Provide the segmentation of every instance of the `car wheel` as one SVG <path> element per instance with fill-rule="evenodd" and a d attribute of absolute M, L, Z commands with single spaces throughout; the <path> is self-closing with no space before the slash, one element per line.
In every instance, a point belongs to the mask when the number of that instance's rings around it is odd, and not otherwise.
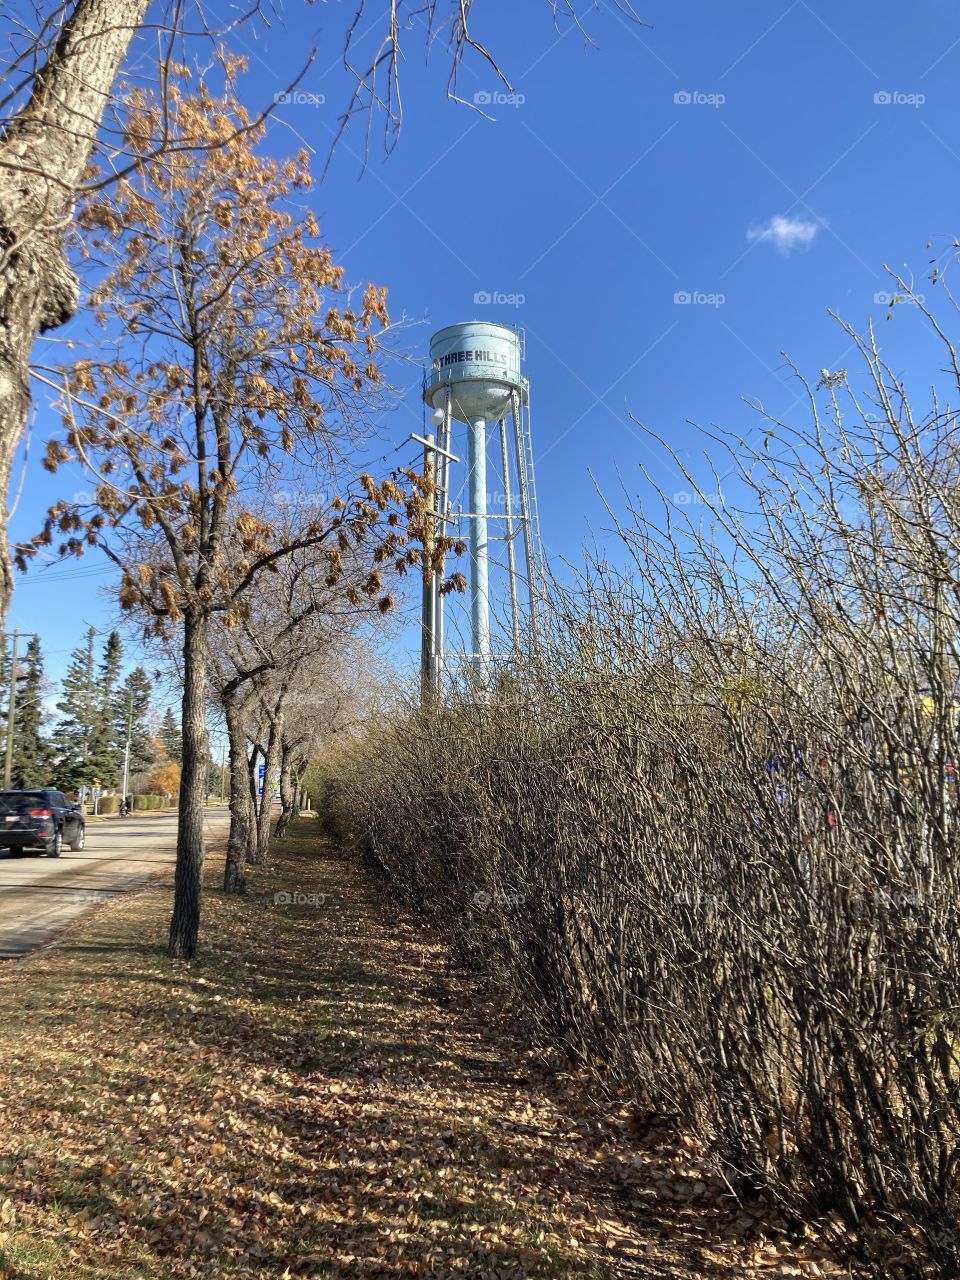
<path fill-rule="evenodd" d="M 45 845 L 47 856 L 57 858 L 61 856 L 63 843 L 62 831 L 58 830 L 51 841 Z"/>
<path fill-rule="evenodd" d="M 83 850 L 85 842 L 85 827 L 81 824 L 77 835 L 70 845 L 72 851 L 78 852 Z"/>

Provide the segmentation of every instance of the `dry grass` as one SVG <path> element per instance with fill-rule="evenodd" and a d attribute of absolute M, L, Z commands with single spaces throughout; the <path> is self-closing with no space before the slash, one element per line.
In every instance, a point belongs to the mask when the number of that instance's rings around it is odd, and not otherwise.
<path fill-rule="evenodd" d="M 359 870 L 321 842 L 307 819 L 276 848 L 273 868 L 258 875 L 247 900 L 228 899 L 216 890 L 221 859 L 211 858 L 202 951 L 192 965 L 172 964 L 162 952 L 172 893 L 169 884 L 120 904 L 54 948 L 0 972 L 0 1275 L 20 1279 L 67 1276 L 72 1280 L 263 1276 L 676 1277 L 829 1274 L 829 1264 L 809 1245 L 800 1253 L 713 1203 L 715 1192 L 691 1142 L 586 1103 L 581 1082 L 550 1067 L 423 930 L 380 899 Z M 277 892 L 323 895 L 313 902 L 275 907 Z"/>

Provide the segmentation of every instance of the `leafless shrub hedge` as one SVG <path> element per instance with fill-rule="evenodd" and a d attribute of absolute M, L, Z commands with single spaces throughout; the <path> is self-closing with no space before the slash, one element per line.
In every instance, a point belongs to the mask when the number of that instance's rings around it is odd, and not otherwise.
<path fill-rule="evenodd" d="M 593 1065 L 604 1080 L 694 1127 L 710 1145 L 735 1192 L 761 1188 L 798 1224 L 815 1220 L 878 1278 L 960 1275 L 958 1144 L 960 1117 L 960 908 L 957 763 L 960 505 L 960 453 L 955 412 L 938 403 L 919 421 L 872 340 L 852 334 L 867 380 L 831 373 L 807 393 L 812 426 L 801 433 L 769 420 L 758 448 L 731 447 L 742 511 L 714 499 L 708 529 L 681 520 L 666 497 L 656 518 L 634 506 L 617 528 L 630 560 L 629 573 L 595 565 L 579 589 L 558 600 L 550 652 L 502 681 L 488 700 L 456 695 L 434 713 L 400 713 L 325 767 L 340 826 L 404 895 L 500 977 L 550 1038 Z M 958 388 L 957 357 L 943 339 Z"/>

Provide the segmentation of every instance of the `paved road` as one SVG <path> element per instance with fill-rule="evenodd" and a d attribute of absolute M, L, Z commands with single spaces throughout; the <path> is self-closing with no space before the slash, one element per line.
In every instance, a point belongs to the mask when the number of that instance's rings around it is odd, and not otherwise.
<path fill-rule="evenodd" d="M 159 873 L 172 867 L 175 859 L 176 813 L 133 815 L 123 819 L 112 818 L 87 824 L 85 849 L 77 854 L 65 846 L 60 859 L 51 859 L 39 854 L 0 850 L 0 960 L 22 955 L 52 938 L 73 921 L 91 913 L 104 902 L 141 885 Z M 208 842 L 224 837 L 228 829 L 228 811 L 214 808 L 207 810 L 205 822 Z"/>

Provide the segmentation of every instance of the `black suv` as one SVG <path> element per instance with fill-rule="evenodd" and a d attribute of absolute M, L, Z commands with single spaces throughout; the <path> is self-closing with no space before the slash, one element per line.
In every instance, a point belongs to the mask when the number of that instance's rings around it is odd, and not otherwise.
<path fill-rule="evenodd" d="M 74 805 L 59 791 L 44 789 L 27 791 L 0 791 L 0 848 L 23 849 L 40 848 L 50 857 L 59 857 L 66 842 L 74 852 L 84 849 L 85 826 L 81 808 Z"/>

